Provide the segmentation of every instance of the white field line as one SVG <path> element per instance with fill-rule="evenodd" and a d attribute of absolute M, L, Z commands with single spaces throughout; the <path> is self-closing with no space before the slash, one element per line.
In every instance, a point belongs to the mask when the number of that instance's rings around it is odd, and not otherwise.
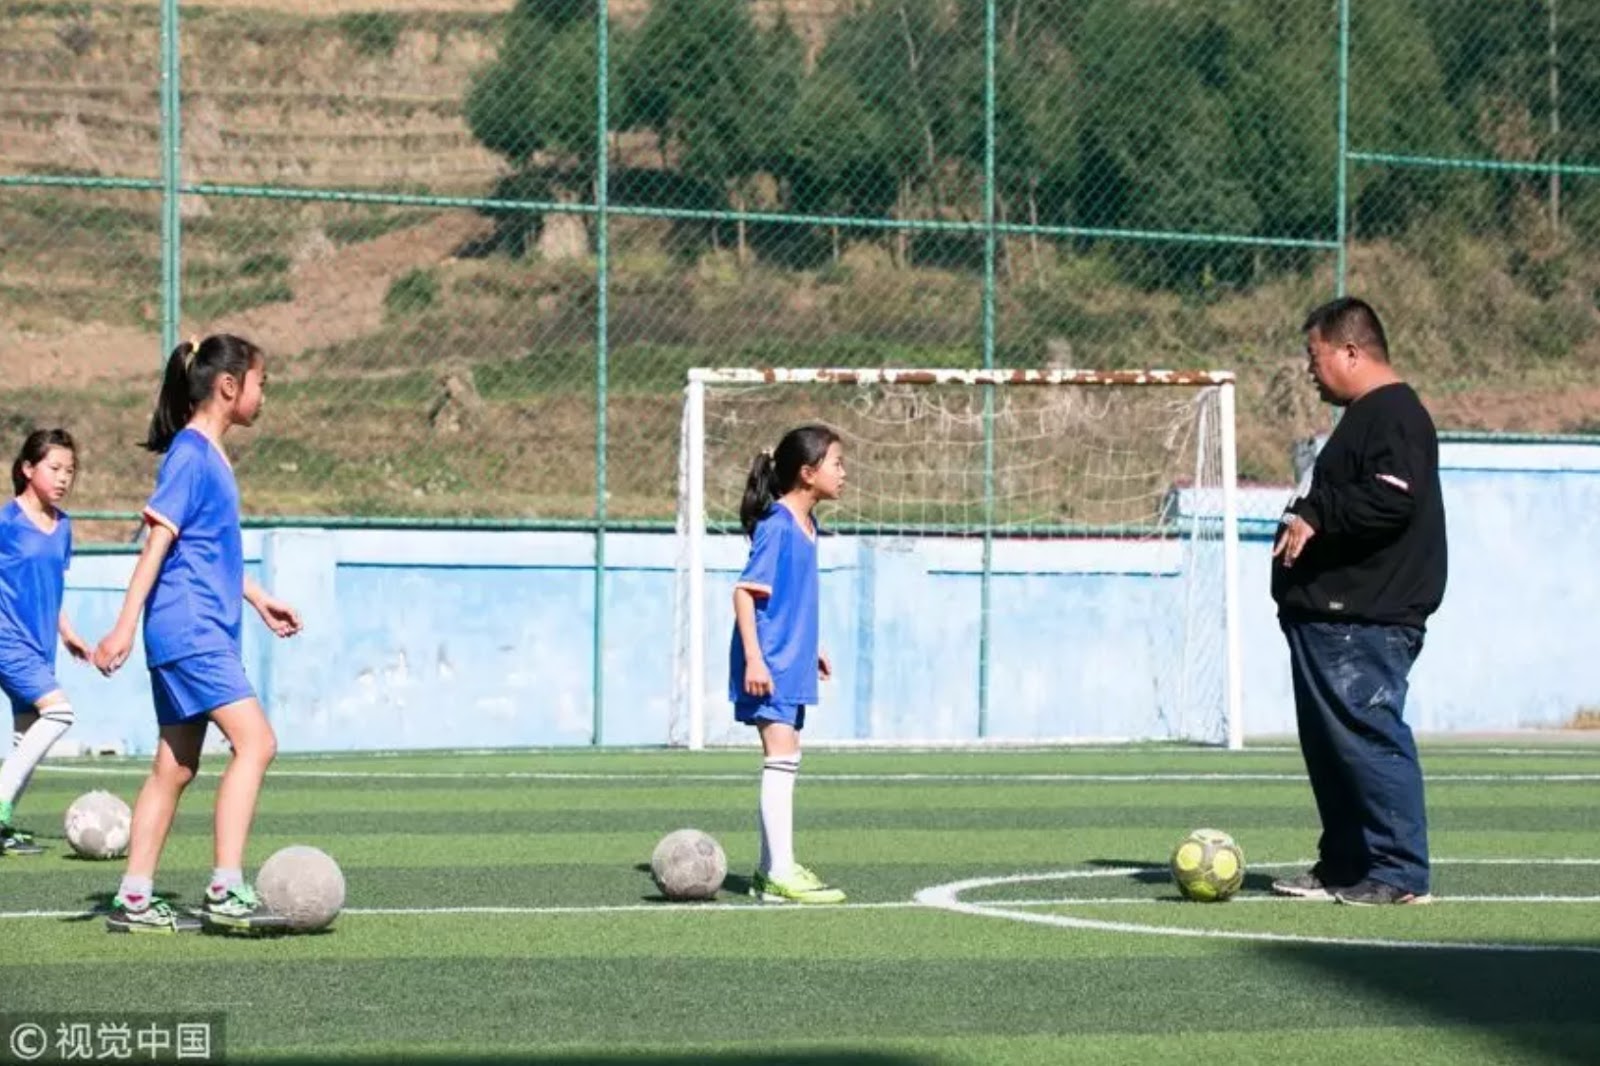
<path fill-rule="evenodd" d="M 636 913 L 672 914 L 733 913 L 803 913 L 839 910 L 897 910 L 920 909 L 929 905 L 919 900 L 831 904 L 783 905 L 752 903 L 717 903 L 670 905 L 664 903 L 586 906 L 517 907 L 513 906 L 474 906 L 418 908 L 345 908 L 340 915 L 427 917 L 454 916 L 573 916 Z M 1173 905 L 1177 900 L 1145 897 L 1064 897 L 1052 899 L 1023 899 L 987 900 L 970 905 L 979 908 L 1092 906 Z M 1600 904 L 1600 896 L 1541 896 L 1450 896 L 1440 901 L 1452 904 Z M 26 910 L 0 913 L 0 920 L 37 919 L 91 919 L 105 912 L 85 910 Z M 1237 897 L 1228 903 L 1305 905 L 1305 901 L 1266 896 Z"/>
<path fill-rule="evenodd" d="M 402 908 L 346 908 L 341 914 L 364 916 L 540 916 L 645 913 L 668 915 L 723 913 L 802 913 L 825 910 L 895 910 L 929 906 L 952 909 L 923 899 L 924 894 L 943 891 L 951 886 L 937 886 L 920 891 L 912 900 L 809 905 L 777 905 L 742 902 L 681 904 L 649 903 L 615 905 L 489 906 Z M 1011 875 L 956 883 L 963 891 L 996 885 L 1116 878 L 1165 871 L 1165 867 L 1119 867 Z M 992 908 L 1166 903 L 1171 901 L 1143 896 L 1033 899 L 1008 899 L 962 903 L 963 908 Z M 1446 858 L 1432 860 L 1437 865 L 1600 866 L 1600 858 L 1561 857 L 1541 859 L 1497 859 Z M 1448 903 L 1598 903 L 1600 896 L 1541 896 L 1444 896 Z M 61 919 L 90 918 L 101 912 L 81 910 L 0 911 L 0 919 Z M 1278 903 L 1288 906 L 1305 906 L 1305 901 L 1264 896 L 1237 897 L 1231 902 Z M 1256 869 L 1297 868 L 1309 865 L 1311 860 L 1251 864 Z"/>
<path fill-rule="evenodd" d="M 849 783 L 1109 783 L 1305 782 L 1304 773 L 1093 773 L 908 773 L 806 773 L 806 782 Z M 746 786 L 753 778 L 752 772 L 677 773 L 669 772 L 458 771 L 359 771 L 282 769 L 269 770 L 269 777 L 338 780 L 485 780 L 738 783 Z M 1427 783 L 1600 783 L 1600 772 L 1586 773 L 1426 774 Z M 54 766 L 41 764 L 39 772 L 96 776 L 148 776 L 146 766 Z M 221 771 L 203 770 L 199 776 L 217 776 Z"/>
<path fill-rule="evenodd" d="M 1063 897 L 1052 899 L 1005 899 L 973 901 L 979 906 L 992 908 L 1027 907 L 1171 904 L 1181 902 L 1175 897 L 1164 898 L 1092 897 L 1082 898 Z M 1600 895 L 1570 896 L 1543 895 L 1511 896 L 1478 895 L 1474 896 L 1450 895 L 1436 898 L 1436 903 L 1465 904 L 1504 903 L 1527 904 L 1552 904 L 1559 903 L 1592 904 L 1600 903 Z M 1263 895 L 1233 897 L 1227 904 L 1302 903 L 1309 902 L 1285 897 Z"/>
<path fill-rule="evenodd" d="M 1014 756 L 1044 754 L 1187 755 L 1218 758 L 1271 754 L 1300 755 L 1300 748 L 1289 744 L 1248 745 L 1241 752 L 1219 747 L 1173 743 L 1135 744 L 1062 743 L 1027 746 L 986 747 L 977 742 L 896 746 L 874 750 L 816 740 L 808 742 L 807 749 L 850 754 L 891 755 L 926 754 L 969 754 L 987 756 Z M 400 749 L 280 753 L 278 763 L 363 759 L 377 760 L 407 758 L 478 758 L 551 757 L 584 759 L 595 754 L 588 748 L 468 748 L 464 749 Z M 1420 741 L 1422 756 L 1566 756 L 1600 758 L 1600 741 L 1537 747 L 1495 747 L 1466 744 L 1432 744 Z M 658 746 L 605 748 L 607 754 L 656 756 L 691 761 L 702 757 L 702 753 L 668 750 Z M 756 751 L 747 745 L 729 745 L 713 748 L 711 753 L 725 755 Z"/>
<path fill-rule="evenodd" d="M 1322 946 L 1511 954 L 1567 954 L 1600 955 L 1600 946 L 1521 943 L 1461 942 L 1288 934 L 1259 931 L 1206 929 L 1113 921 L 1057 914 L 1037 913 L 1002 904 L 967 902 L 961 898 L 964 893 L 994 887 L 1063 880 L 1063 873 L 1041 873 L 970 879 L 922 889 L 914 897 L 919 904 L 948 912 L 1072 930 L 1172 937 Z"/>

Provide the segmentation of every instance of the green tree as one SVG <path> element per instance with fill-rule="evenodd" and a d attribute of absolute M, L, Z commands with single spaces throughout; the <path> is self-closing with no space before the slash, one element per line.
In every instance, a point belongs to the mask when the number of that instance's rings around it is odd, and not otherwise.
<path fill-rule="evenodd" d="M 1081 5 L 1055 0 L 997 0 L 996 21 L 997 36 L 994 149 L 998 221 L 1034 224 L 1065 222 L 1079 157 L 1077 139 L 1080 126 L 1081 82 L 1074 54 L 1075 36 L 1081 20 Z M 973 172 L 975 189 L 987 156 L 983 61 L 985 4 L 982 0 L 961 0 L 956 34 L 960 68 L 954 79 L 961 92 L 952 121 L 964 165 Z M 1037 236 L 1027 242 L 1040 278 Z M 1003 262 L 1011 270 L 1009 252 Z"/>
<path fill-rule="evenodd" d="M 479 74 L 466 98 L 465 112 L 468 125 L 480 142 L 520 167 L 526 167 L 536 152 L 551 151 L 577 158 L 593 154 L 596 111 L 595 7 L 591 0 L 519 0 L 506 19 L 505 33 L 497 59 Z"/>
<path fill-rule="evenodd" d="M 642 26 L 625 75 L 624 114 L 627 122 L 654 131 L 664 160 L 672 159 L 684 174 L 718 190 L 737 210 L 748 205 L 747 181 L 760 171 L 776 171 L 783 161 L 787 103 L 794 98 L 800 63 L 799 43 L 784 23 L 764 34 L 758 32 L 741 0 L 657 0 Z M 747 235 L 742 221 L 737 226 L 740 262 L 748 260 Z"/>
<path fill-rule="evenodd" d="M 1262 219 L 1248 180 L 1239 167 L 1232 102 L 1226 94 L 1223 61 L 1214 51 L 1220 39 L 1214 22 L 1197 6 L 1103 0 L 1088 13 L 1083 30 L 1084 115 L 1074 213 L 1090 226 L 1147 231 L 1241 234 L 1259 233 Z M 1192 284 L 1242 275 L 1249 268 L 1239 252 L 1222 246 L 1166 242 L 1118 242 L 1116 252 L 1146 284 Z"/>
<path fill-rule="evenodd" d="M 1501 159 L 1594 162 L 1600 159 L 1600 62 L 1600 8 L 1583 0 L 1505 0 L 1501 3 L 1477 5 L 1451 0 L 1418 0 L 1422 16 L 1430 29 L 1447 96 L 1458 117 L 1458 133 L 1474 155 Z M 1562 200 L 1575 194 L 1581 209 L 1588 182 L 1575 188 L 1556 175 L 1502 174 L 1494 178 L 1502 210 L 1518 195 L 1544 196 L 1553 225 L 1562 224 Z"/>
<path fill-rule="evenodd" d="M 1465 155 L 1460 114 L 1451 107 L 1434 42 L 1413 0 L 1395 0 L 1383 5 L 1360 5 L 1352 10 L 1350 109 L 1350 144 L 1354 150 L 1450 156 Z M 1367 236 L 1398 235 L 1432 215 L 1461 217 L 1471 211 L 1470 197 L 1459 181 L 1438 170 L 1403 167 L 1359 167 L 1352 170 L 1350 194 L 1352 232 Z"/>
<path fill-rule="evenodd" d="M 934 214 L 942 210 L 944 198 L 939 181 L 942 163 L 960 150 L 957 128 L 961 111 L 961 60 L 947 14 L 937 0 L 878 0 L 839 21 L 818 61 L 818 76 L 831 78 L 827 95 L 813 100 L 859 101 L 877 132 L 871 140 L 874 171 L 881 166 L 895 181 L 894 215 L 905 220 L 916 216 L 919 195 Z M 897 263 L 906 264 L 909 257 L 907 233 L 899 230 L 895 243 Z M 814 124 L 827 121 L 826 113 L 804 119 Z M 868 125 L 856 116 L 857 131 L 865 131 Z M 849 85 L 848 95 L 839 86 Z"/>
<path fill-rule="evenodd" d="M 509 199 L 569 197 L 591 187 L 595 169 L 597 109 L 595 22 L 597 8 L 591 0 L 520 0 L 506 18 L 504 38 L 496 60 L 478 74 L 464 104 L 469 128 L 483 145 L 509 159 L 517 171 L 497 185 L 494 197 Z M 497 219 L 498 242 L 519 255 L 537 224 L 528 212 L 506 209 L 486 212 Z"/>
<path fill-rule="evenodd" d="M 787 127 L 786 175 L 794 208 L 802 212 L 877 218 L 889 213 L 895 202 L 898 185 L 890 147 L 893 139 L 882 116 L 863 99 L 849 79 L 837 71 L 819 70 L 800 85 Z M 841 228 L 832 226 L 832 253 L 836 263 L 841 253 Z"/>

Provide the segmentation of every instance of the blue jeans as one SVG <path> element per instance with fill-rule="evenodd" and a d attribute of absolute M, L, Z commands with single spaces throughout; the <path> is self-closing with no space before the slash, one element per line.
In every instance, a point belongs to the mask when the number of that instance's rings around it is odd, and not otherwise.
<path fill-rule="evenodd" d="M 1409 672 L 1421 650 L 1424 632 L 1415 626 L 1285 621 L 1282 626 L 1289 645 L 1300 743 L 1322 825 L 1317 873 L 1326 884 L 1340 886 L 1370 878 L 1419 895 L 1429 892 L 1429 868 L 1423 778 L 1413 733 L 1403 719 Z"/>

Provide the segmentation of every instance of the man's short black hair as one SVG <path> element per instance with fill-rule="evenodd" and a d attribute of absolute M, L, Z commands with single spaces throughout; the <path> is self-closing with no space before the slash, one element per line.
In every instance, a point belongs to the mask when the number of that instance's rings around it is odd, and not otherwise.
<path fill-rule="evenodd" d="M 1303 333 L 1315 330 L 1322 340 L 1335 345 L 1354 344 L 1381 361 L 1388 362 L 1388 347 L 1383 327 L 1375 310 L 1363 300 L 1351 297 L 1343 297 L 1324 304 L 1311 311 L 1302 327 Z"/>

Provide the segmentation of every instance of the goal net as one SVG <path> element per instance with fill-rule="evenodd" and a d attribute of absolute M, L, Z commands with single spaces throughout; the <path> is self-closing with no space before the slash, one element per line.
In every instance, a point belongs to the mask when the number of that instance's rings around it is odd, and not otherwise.
<path fill-rule="evenodd" d="M 729 703 L 728 656 L 733 633 L 732 587 L 749 553 L 737 513 L 751 459 L 794 426 L 817 421 L 836 429 L 843 441 L 848 484 L 840 501 L 820 505 L 821 641 L 835 672 L 806 718 L 807 740 L 896 744 L 1030 743 L 1158 739 L 1241 745 L 1233 376 L 1225 372 L 698 369 L 689 373 L 683 410 L 679 478 L 675 682 L 668 742 L 693 747 L 747 741 Z"/>

